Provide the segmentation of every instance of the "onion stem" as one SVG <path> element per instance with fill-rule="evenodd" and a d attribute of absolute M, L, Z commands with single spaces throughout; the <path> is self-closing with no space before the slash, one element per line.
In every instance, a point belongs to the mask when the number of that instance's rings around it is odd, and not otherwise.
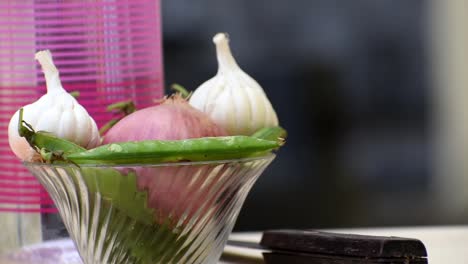
<path fill-rule="evenodd" d="M 174 90 L 181 95 L 182 98 L 187 99 L 190 97 L 191 93 L 190 93 L 182 86 L 178 84 L 172 84 L 171 87 L 172 90 Z"/>
<path fill-rule="evenodd" d="M 115 111 L 119 114 L 121 114 L 121 116 L 117 118 L 112 119 L 101 127 L 99 130 L 100 135 L 104 135 L 104 133 L 108 131 L 111 128 L 124 117 L 136 111 L 136 107 L 133 101 L 129 100 L 125 101 L 114 103 L 108 106 L 107 107 L 107 111 Z"/>

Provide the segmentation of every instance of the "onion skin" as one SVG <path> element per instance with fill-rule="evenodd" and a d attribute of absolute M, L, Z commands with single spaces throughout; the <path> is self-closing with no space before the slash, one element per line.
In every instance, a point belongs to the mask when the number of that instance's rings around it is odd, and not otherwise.
<path fill-rule="evenodd" d="M 179 96 L 174 96 L 167 99 L 162 103 L 158 105 L 139 110 L 123 118 L 107 132 L 104 138 L 103 144 L 119 142 L 149 140 L 175 140 L 215 136 L 226 136 L 227 132 L 221 127 L 214 123 L 209 116 L 194 108 L 188 104 L 188 102 Z"/>
<path fill-rule="evenodd" d="M 137 186 L 138 190 L 147 192 L 148 196 L 148 207 L 154 210 L 155 221 L 161 224 L 167 222 L 169 217 L 170 225 L 175 225 L 182 219 L 191 219 L 194 214 L 198 213 L 202 216 L 206 216 L 211 215 L 217 212 L 219 206 L 217 202 L 223 194 L 220 190 L 228 189 L 228 186 L 215 186 L 225 174 L 226 170 L 232 169 L 228 165 L 222 164 L 208 164 L 206 165 L 195 165 L 151 167 L 143 167 L 134 168 L 134 171 L 137 175 Z M 208 195 L 213 195 L 210 199 L 205 198 Z M 210 178 L 206 177 L 211 174 Z"/>
<path fill-rule="evenodd" d="M 227 136 L 227 132 L 211 120 L 208 115 L 194 108 L 184 99 L 176 94 L 158 105 L 139 110 L 123 118 L 106 133 L 103 144 L 132 141 L 153 140 L 175 140 L 215 136 Z M 189 166 L 180 167 L 176 166 L 165 166 L 161 167 L 135 167 L 134 170 L 137 176 L 137 189 L 148 192 L 148 206 L 155 210 L 155 217 L 158 222 L 163 222 L 169 217 L 176 222 L 186 213 L 190 215 L 195 213 L 197 208 L 201 207 L 203 211 L 212 208 L 213 204 L 204 206 L 204 197 L 198 193 L 198 188 L 188 188 L 193 180 L 194 175 L 200 168 Z M 195 209 L 187 211 L 187 202 Z M 197 176 L 204 178 L 203 174 Z M 204 165 L 210 167 L 212 165 Z"/>

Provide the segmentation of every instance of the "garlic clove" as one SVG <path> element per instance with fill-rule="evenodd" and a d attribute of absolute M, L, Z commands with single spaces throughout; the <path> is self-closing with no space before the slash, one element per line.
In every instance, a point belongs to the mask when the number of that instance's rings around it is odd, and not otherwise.
<path fill-rule="evenodd" d="M 57 127 L 58 134 L 63 135 L 64 138 L 76 138 L 77 136 L 78 131 L 82 131 L 76 128 L 74 129 L 68 129 L 69 124 L 73 124 L 78 122 L 79 118 L 76 118 L 75 115 L 71 109 L 67 109 L 62 112 L 62 114 L 58 117 L 60 120 L 60 122 L 58 122 L 58 129 Z"/>
<path fill-rule="evenodd" d="M 235 106 L 232 101 L 229 91 L 224 90 L 216 99 L 216 103 L 213 104 L 213 110 L 209 114 L 215 123 L 219 124 L 231 135 L 231 131 L 235 131 L 239 129 L 237 129 L 237 124 L 235 121 L 235 110 L 236 112 Z M 222 107 L 223 111 L 218 111 Z M 232 122 L 224 122 L 227 120 Z"/>
<path fill-rule="evenodd" d="M 99 132 L 96 133 L 97 129 L 97 125 L 88 118 L 87 119 L 88 114 L 86 110 L 80 105 L 76 105 L 74 110 L 75 120 L 75 130 L 80 132 L 75 135 L 74 140 L 76 143 L 87 148 L 93 147 L 99 145 L 99 142 L 95 140 L 99 139 Z M 82 135 L 89 135 L 91 136 L 83 137 Z"/>
<path fill-rule="evenodd" d="M 235 119 L 234 117 L 236 129 L 238 130 L 237 134 L 250 134 L 251 129 L 254 125 L 253 118 L 254 113 L 252 107 L 253 109 L 252 99 L 247 91 L 251 89 L 246 88 L 239 92 L 235 92 L 235 87 L 230 89 L 230 96 L 232 99 L 232 104 L 234 105 L 235 111 L 234 109 Z M 246 120 L 250 120 L 252 122 L 246 122 Z"/>
<path fill-rule="evenodd" d="M 41 111 L 42 115 L 34 122 L 33 121 L 34 125 L 31 124 L 35 130 L 40 131 L 46 131 L 59 135 L 65 138 L 64 135 L 59 134 L 60 119 L 62 114 L 63 113 L 56 111 L 59 110 L 55 107 L 51 107 L 53 108 L 48 108 Z M 29 123 L 27 118 L 23 119 Z M 23 110 L 26 111 L 30 109 L 28 109 Z"/>
<path fill-rule="evenodd" d="M 219 88 L 224 84 L 221 84 L 222 79 L 218 78 L 212 78 L 204 83 L 190 96 L 189 103 L 194 107 L 202 112 L 209 113 L 213 111 L 216 103 L 216 99 L 219 95 L 223 88 Z"/>
<path fill-rule="evenodd" d="M 218 71 L 215 76 L 198 87 L 192 95 L 189 101 L 192 106 L 206 113 L 219 125 L 220 125 L 232 135 L 250 135 L 259 129 L 268 126 L 278 126 L 278 119 L 276 114 L 262 87 L 252 78 L 241 69 L 232 55 L 229 45 L 229 40 L 226 34 L 220 32 L 212 39 L 216 46 L 218 65 Z"/>

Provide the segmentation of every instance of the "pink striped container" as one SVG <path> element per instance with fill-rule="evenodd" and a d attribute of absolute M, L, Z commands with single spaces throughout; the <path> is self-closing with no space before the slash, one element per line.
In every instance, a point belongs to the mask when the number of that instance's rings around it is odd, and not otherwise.
<path fill-rule="evenodd" d="M 20 106 L 33 102 L 46 91 L 45 82 L 38 63 L 34 61 L 34 52 L 44 49 L 50 49 L 60 73 L 63 86 L 67 91 L 80 91 L 78 101 L 90 112 L 100 127 L 112 118 L 112 114 L 105 111 L 105 107 L 114 102 L 132 99 L 139 108 L 151 105 L 155 99 L 161 98 L 163 94 L 163 78 L 160 4 L 158 0 L 0 0 L 0 9 L 0 165 L 0 225 L 8 227 L 11 232 L 0 235 L 0 253 L 11 248 L 40 241 L 45 238 L 52 238 L 57 235 L 46 225 L 58 220 L 54 204 L 36 180 L 24 167 L 8 148 L 7 128 L 10 117 Z"/>

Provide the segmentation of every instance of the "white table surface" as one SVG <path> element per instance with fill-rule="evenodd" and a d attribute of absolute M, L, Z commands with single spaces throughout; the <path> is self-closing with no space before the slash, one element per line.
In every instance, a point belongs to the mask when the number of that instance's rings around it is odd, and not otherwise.
<path fill-rule="evenodd" d="M 392 228 L 370 228 L 326 230 L 324 231 L 369 235 L 396 236 L 420 239 L 425 245 L 428 252 L 429 259 L 429 264 L 468 264 L 468 226 L 440 226 L 436 227 L 414 227 Z M 38 245 L 28 247 L 18 252 L 0 257 L 0 264 L 76 264 L 82 264 L 71 241 L 67 239 L 58 241 L 48 242 Z M 262 258 L 262 251 L 250 249 L 235 247 L 227 245 L 225 249 L 225 253 L 220 263 L 225 264 L 243 264 L 263 263 Z M 235 233 L 231 235 L 231 239 L 240 241 L 259 242 L 261 238 L 261 232 L 255 232 L 251 233 Z M 52 254 L 56 259 L 49 258 Z"/>

